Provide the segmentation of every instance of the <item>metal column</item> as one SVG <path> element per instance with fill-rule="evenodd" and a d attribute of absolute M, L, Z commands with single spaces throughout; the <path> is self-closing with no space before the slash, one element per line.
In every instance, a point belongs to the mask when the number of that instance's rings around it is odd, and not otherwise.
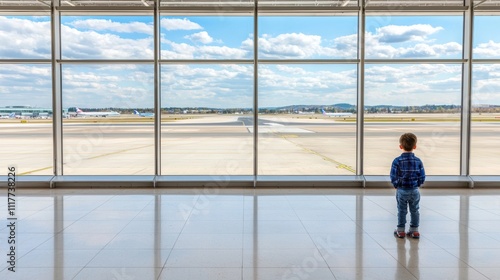
<path fill-rule="evenodd" d="M 253 48 L 254 52 L 254 93 L 253 91 L 254 97 L 254 113 L 253 115 L 254 119 L 253 123 L 254 133 L 253 143 L 254 149 L 254 164 L 253 168 L 254 174 L 254 182 L 253 184 L 255 189 L 257 184 L 258 168 L 258 128 L 259 130 L 258 123 L 258 90 L 258 0 L 254 0 L 254 44 Z"/>
<path fill-rule="evenodd" d="M 359 0 L 358 25 L 358 52 L 357 95 L 357 111 L 356 134 L 356 175 L 363 175 L 364 137 L 364 87 L 365 55 L 365 0 Z"/>
<path fill-rule="evenodd" d="M 470 144 L 471 122 L 471 99 L 472 77 L 472 49 L 473 27 L 473 21 L 474 13 L 472 0 L 466 0 L 465 3 L 468 9 L 464 12 L 463 45 L 463 59 L 466 61 L 463 63 L 462 78 L 462 98 L 461 135 L 460 158 L 460 175 L 464 176 L 468 176 L 470 171 Z"/>
<path fill-rule="evenodd" d="M 52 106 L 53 114 L 52 118 L 53 132 L 53 175 L 63 175 L 63 150 L 62 127 L 62 75 L 60 59 L 61 61 L 61 19 L 59 10 L 60 4 L 60 0 L 54 0 L 51 7 L 51 47 L 52 53 L 51 57 L 52 71 Z"/>
<path fill-rule="evenodd" d="M 155 114 L 154 121 L 155 154 L 155 176 L 161 175 L 161 66 L 159 62 L 161 58 L 161 51 L 160 46 L 161 42 L 160 35 L 160 0 L 156 0 L 154 8 L 154 110 Z"/>

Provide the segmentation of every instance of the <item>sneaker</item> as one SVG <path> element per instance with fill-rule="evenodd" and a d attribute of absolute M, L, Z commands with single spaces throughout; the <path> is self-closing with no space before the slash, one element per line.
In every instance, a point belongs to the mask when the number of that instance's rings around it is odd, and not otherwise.
<path fill-rule="evenodd" d="M 405 232 L 403 231 L 399 231 L 395 230 L 394 233 L 395 236 L 399 238 L 404 238 L 405 236 Z"/>
<path fill-rule="evenodd" d="M 407 234 L 408 237 L 411 238 L 409 237 L 417 239 L 420 238 L 420 235 L 418 231 L 409 231 Z"/>

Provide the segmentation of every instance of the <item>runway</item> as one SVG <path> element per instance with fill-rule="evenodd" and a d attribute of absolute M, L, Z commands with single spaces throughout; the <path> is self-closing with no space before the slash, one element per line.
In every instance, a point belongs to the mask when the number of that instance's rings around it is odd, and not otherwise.
<path fill-rule="evenodd" d="M 334 118 L 297 118 L 287 115 L 259 115 L 258 126 L 258 175 L 352 175 L 356 173 L 356 121 Z M 161 137 L 162 175 L 252 175 L 254 152 L 254 119 L 250 116 L 227 115 L 229 116 L 214 115 L 164 122 L 161 126 Z M 154 175 L 154 126 L 151 121 L 119 122 L 101 119 L 94 122 L 86 120 L 63 123 L 63 145 L 64 175 Z M 416 155 L 423 159 L 428 175 L 458 175 L 460 171 L 460 122 L 443 119 L 443 121 L 367 121 L 364 126 L 364 175 L 387 175 L 393 158 L 400 154 L 398 143 L 399 136 L 405 132 L 414 132 L 419 138 Z M 24 175 L 52 175 L 52 123 L 38 123 L 29 121 L 25 123 L 10 123 L 0 122 L 0 136 L 2 140 L 0 164 L 4 166 L 16 164 Z M 500 132 L 500 121 L 472 122 L 471 135 L 471 175 L 498 175 L 500 171 L 500 155 L 497 148 Z"/>

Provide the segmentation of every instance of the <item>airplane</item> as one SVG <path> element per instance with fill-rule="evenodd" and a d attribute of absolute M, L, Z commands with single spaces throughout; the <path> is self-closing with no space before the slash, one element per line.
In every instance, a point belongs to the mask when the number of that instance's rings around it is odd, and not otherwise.
<path fill-rule="evenodd" d="M 325 116 L 332 117 L 330 116 L 339 117 L 350 116 L 353 114 L 351 113 L 328 113 L 323 110 L 325 109 L 322 109 L 322 114 Z"/>
<path fill-rule="evenodd" d="M 314 111 L 308 112 L 301 111 L 297 111 L 298 114 L 301 115 L 312 115 L 316 113 Z"/>
<path fill-rule="evenodd" d="M 137 115 L 141 117 L 154 117 L 155 114 L 153 113 L 140 113 L 136 110 L 134 110 L 134 115 Z"/>
<path fill-rule="evenodd" d="M 0 119 L 10 119 L 15 118 L 15 113 L 13 112 L 9 114 L 2 113 L 0 116 Z"/>
<path fill-rule="evenodd" d="M 85 116 L 94 117 L 105 117 L 116 116 L 120 116 L 120 113 L 114 111 L 96 112 L 85 112 L 79 108 L 77 107 L 71 107 L 69 108 L 68 109 L 68 114 L 73 116 L 80 117 L 87 117 Z"/>

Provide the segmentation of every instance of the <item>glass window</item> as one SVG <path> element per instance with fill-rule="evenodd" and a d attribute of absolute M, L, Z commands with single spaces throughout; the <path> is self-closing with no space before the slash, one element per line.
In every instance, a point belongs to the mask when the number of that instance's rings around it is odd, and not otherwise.
<path fill-rule="evenodd" d="M 470 169 L 470 175 L 499 175 L 500 165 L 499 154 L 497 151 L 497 144 L 499 140 L 500 131 L 497 124 L 500 120 L 500 64 L 473 64 L 473 71 L 472 89 L 471 138 Z M 496 59 L 500 58 L 500 38 L 496 29 L 497 26 L 500 22 L 500 16 L 474 16 L 474 22 L 473 57 L 477 59 Z"/>
<path fill-rule="evenodd" d="M 357 17 L 350 16 L 334 17 L 319 16 L 315 17 L 263 16 L 259 18 L 259 59 L 337 59 L 341 58 L 348 59 L 355 59 L 357 56 Z M 254 44 L 249 39 L 248 45 Z"/>
<path fill-rule="evenodd" d="M 473 58 L 485 59 L 488 58 L 492 59 L 496 59 L 500 58 L 500 35 L 498 32 L 498 26 L 500 26 L 500 16 L 474 16 L 474 27 L 473 54 Z"/>
<path fill-rule="evenodd" d="M 258 149 L 259 175 L 355 175 L 356 155 L 356 84 L 357 74 L 356 65 L 259 65 L 259 138 Z"/>
<path fill-rule="evenodd" d="M 0 145 L 0 166 L 17 166 L 17 175 L 53 175 L 52 153 L 53 149 L 52 126 L 52 93 L 51 70 L 50 65 L 12 64 L 2 64 L 0 68 L 0 96 L 1 100 L 0 111 L 0 137 L 2 145 Z"/>
<path fill-rule="evenodd" d="M 62 16 L 61 36 L 62 54 L 63 59 L 153 59 L 154 54 L 153 45 L 153 34 L 154 30 L 152 17 L 146 16 Z"/>
<path fill-rule="evenodd" d="M 0 16 L 0 46 L 0 59 L 51 59 L 51 26 L 50 17 L 46 16 L 24 16 L 20 17 L 4 16 Z"/>
<path fill-rule="evenodd" d="M 471 141 L 471 154 L 470 171 L 471 175 L 500 175 L 500 153 L 498 150 L 498 145 L 500 138 L 500 64 L 476 64 L 473 68 L 472 110 Z"/>
<path fill-rule="evenodd" d="M 162 175 L 253 175 L 253 66 L 238 64 L 221 65 L 162 65 L 162 86 Z"/>
<path fill-rule="evenodd" d="M 64 175 L 147 175 L 154 174 L 154 127 L 152 118 L 140 115 L 152 111 L 154 101 L 153 94 L 153 65 L 114 64 L 112 65 L 63 65 L 63 108 L 67 110 L 66 117 L 63 121 L 63 149 Z"/>
<path fill-rule="evenodd" d="M 418 138 L 417 148 L 414 153 L 423 160 L 427 175 L 458 175 L 460 163 L 460 127 L 461 95 L 461 65 L 433 64 L 417 64 L 413 65 L 370 65 L 366 66 L 365 97 L 365 112 L 364 169 L 366 175 L 389 175 L 392 160 L 401 154 L 399 147 L 399 136 L 406 132 L 413 132 Z"/>
<path fill-rule="evenodd" d="M 161 49 L 161 55 L 162 59 L 253 59 L 253 17 L 235 16 L 162 16 L 160 25 L 162 34 Z"/>
<path fill-rule="evenodd" d="M 366 59 L 443 59 L 447 58 L 452 59 L 460 59 L 462 55 L 463 17 L 459 16 L 415 16 L 411 17 L 405 16 L 366 16 Z"/>

